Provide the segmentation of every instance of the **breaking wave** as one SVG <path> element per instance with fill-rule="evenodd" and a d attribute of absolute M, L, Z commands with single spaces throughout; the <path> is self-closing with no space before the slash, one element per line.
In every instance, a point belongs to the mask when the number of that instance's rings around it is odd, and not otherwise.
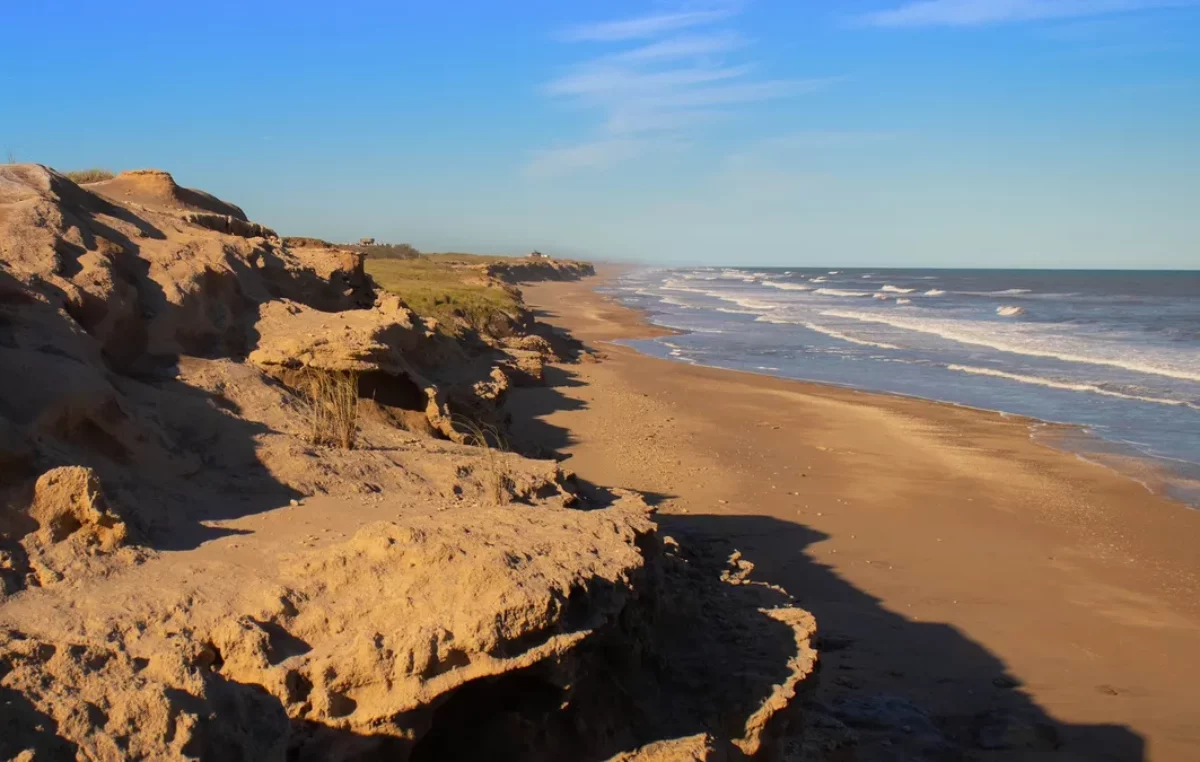
<path fill-rule="evenodd" d="M 1200 371 L 1175 367 L 1152 361 L 1139 361 L 1122 358 L 1088 355 L 1022 342 L 1018 337 L 998 335 L 996 323 L 978 324 L 968 321 L 948 321 L 901 317 L 841 310 L 828 310 L 820 314 L 863 322 L 884 324 L 901 329 L 933 335 L 958 343 L 982 346 L 1001 351 L 1030 356 L 1050 358 L 1066 362 L 1110 366 L 1140 373 L 1192 381 L 1200 381 Z"/>
<path fill-rule="evenodd" d="M 951 364 L 946 367 L 950 370 L 976 375 L 995 377 L 1022 383 L 1064 390 L 1086 392 L 1129 400 L 1176 406 L 1185 406 L 1198 409 L 1196 405 L 1185 401 L 1123 393 L 1100 387 L 1092 384 L 1063 382 L 1036 376 L 1029 376 L 980 367 Z"/>
<path fill-rule="evenodd" d="M 815 332 L 823 334 L 839 340 L 858 345 L 897 350 L 902 348 L 895 345 L 853 337 L 833 329 L 804 320 L 792 319 L 782 316 L 760 316 L 755 322 L 762 322 L 798 325 Z"/>
<path fill-rule="evenodd" d="M 784 282 L 764 280 L 761 285 L 783 290 L 798 291 L 806 291 L 813 290 L 811 286 L 800 284 Z"/>
<path fill-rule="evenodd" d="M 871 296 L 872 292 L 868 291 L 864 291 L 830 288 L 819 288 L 812 293 L 816 294 L 830 296 L 861 297 Z"/>

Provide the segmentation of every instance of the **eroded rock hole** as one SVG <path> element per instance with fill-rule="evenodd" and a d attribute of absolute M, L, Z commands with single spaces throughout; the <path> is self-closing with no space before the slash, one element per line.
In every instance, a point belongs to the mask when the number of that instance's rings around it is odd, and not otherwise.
<path fill-rule="evenodd" d="M 440 433 L 432 426 L 426 414 L 428 398 L 423 388 L 406 375 L 394 375 L 380 371 L 369 371 L 359 375 L 358 387 L 359 397 L 366 404 L 362 407 L 366 414 L 393 426 L 432 437 L 441 437 Z"/>
<path fill-rule="evenodd" d="M 559 712 L 566 697 L 565 691 L 535 673 L 526 671 L 472 682 L 462 687 L 435 711 L 429 731 L 413 748 L 410 762 L 432 762 L 444 760 L 487 760 L 491 762 L 564 759 L 563 753 L 577 746 L 569 729 L 563 726 Z"/>
<path fill-rule="evenodd" d="M 369 371 L 359 375 L 359 396 L 388 407 L 414 411 L 424 411 L 427 405 L 427 398 L 424 390 L 405 375 L 394 375 L 379 371 Z"/>

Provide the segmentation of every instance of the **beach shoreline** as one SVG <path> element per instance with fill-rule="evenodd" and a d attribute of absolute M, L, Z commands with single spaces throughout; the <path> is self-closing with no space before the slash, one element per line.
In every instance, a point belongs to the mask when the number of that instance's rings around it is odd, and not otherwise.
<path fill-rule="evenodd" d="M 677 338 L 631 340 L 632 346 L 652 356 L 887 395 L 897 395 L 1023 416 L 1039 422 L 1072 427 L 1044 441 L 1128 475 L 1152 490 L 1200 509 L 1200 456 L 1191 437 L 1197 405 L 1188 384 L 1163 381 L 1191 377 L 1173 343 L 1136 344 L 1116 326 L 1105 327 L 1116 344 L 1100 341 L 1090 315 L 1112 284 L 1058 273 L 1040 280 L 1029 275 L 996 274 L 1000 285 L 1015 283 L 1023 288 L 993 291 L 975 270 L 863 272 L 872 288 L 848 291 L 815 286 L 837 275 L 818 268 L 658 268 L 627 267 L 604 290 L 622 304 L 644 310 L 647 321 L 673 329 Z M 903 306 L 893 295 L 913 291 L 930 282 L 947 288 L 921 305 Z M 989 309 L 1007 296 L 1029 302 L 1019 313 L 997 319 Z M 1130 331 L 1150 330 L 1144 315 L 1132 308 Z M 858 271 L 838 275 L 849 288 L 860 283 Z M 1126 346 L 1133 359 L 1112 356 L 1112 346 Z M 1142 368 L 1148 375 L 1134 377 L 1111 368 Z M 1156 284 L 1134 280 L 1128 288 L 1137 293 Z M 1168 312 L 1179 306 L 1168 301 L 1162 308 Z"/>
<path fill-rule="evenodd" d="M 915 394 L 856 386 L 852 384 L 783 375 L 773 370 L 736 368 L 689 359 L 670 358 L 678 362 L 752 376 L 761 376 L 868 395 L 914 400 L 995 415 L 1025 422 L 1032 442 L 1078 458 L 1087 463 L 1101 467 L 1139 484 L 1150 494 L 1174 501 L 1189 509 L 1200 510 L 1200 479 L 1187 472 L 1172 471 L 1164 458 L 1153 456 L 1105 438 L 1084 424 L 1047 419 L 1009 411 Z M 621 274 L 636 269 L 635 265 L 610 264 L 602 266 L 595 288 L 602 297 L 611 298 L 638 316 L 645 328 L 645 334 L 614 341 L 654 358 L 640 349 L 636 342 L 689 334 L 695 331 L 656 323 L 652 312 L 625 304 L 604 289 Z"/>
<path fill-rule="evenodd" d="M 1106 439 L 1083 424 L 1045 419 L 1013 412 L 902 392 L 866 388 L 849 384 L 785 376 L 771 370 L 734 368 L 687 359 L 668 358 L 674 362 L 752 376 L 760 376 L 862 394 L 913 400 L 1015 419 L 1026 423 L 1031 441 L 1079 458 L 1088 463 L 1102 467 L 1139 484 L 1150 494 L 1174 501 L 1187 509 L 1200 510 L 1200 481 L 1185 474 L 1172 472 L 1161 458 L 1145 454 Z M 667 336 L 685 335 L 693 331 L 656 324 L 650 314 L 638 310 L 649 329 L 660 330 Z M 654 339 L 660 336 L 647 336 L 634 339 L 624 339 L 614 342 L 650 357 L 655 355 L 642 352 L 634 342 Z"/>
<path fill-rule="evenodd" d="M 1148 492 L 1141 483 L 1031 437 L 1034 419 L 934 401 L 694 365 L 647 356 L 621 342 L 667 334 L 640 313 L 595 292 L 619 270 L 601 266 L 598 277 L 579 282 L 524 285 L 525 298 L 543 320 L 569 332 L 601 356 L 599 362 L 562 366 L 549 378 L 549 389 L 517 389 L 510 404 L 517 443 L 554 451 L 586 482 L 637 489 L 656 503 L 665 532 L 726 544 L 756 566 L 755 578 L 782 585 L 816 615 L 826 647 L 816 705 L 830 708 L 862 696 L 904 695 L 957 743 L 979 737 L 978 717 L 1036 715 L 1056 729 L 1055 749 L 1063 759 L 1191 759 L 1200 747 L 1200 730 L 1187 710 L 1189 687 L 1200 679 L 1191 651 L 1200 628 L 1199 516 L 1180 503 Z M 1018 744 L 1010 758 L 1030 751 Z"/>

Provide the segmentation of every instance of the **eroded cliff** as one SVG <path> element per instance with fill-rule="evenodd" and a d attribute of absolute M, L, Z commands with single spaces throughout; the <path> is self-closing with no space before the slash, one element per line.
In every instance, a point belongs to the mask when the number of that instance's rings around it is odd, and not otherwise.
<path fill-rule="evenodd" d="M 479 431 L 503 431 L 496 405 L 513 383 L 538 383 L 543 364 L 569 351 L 539 336 L 513 335 L 472 345 L 438 330 L 365 276 L 361 255 L 325 245 L 292 246 L 234 206 L 150 170 L 83 187 L 39 165 L 0 166 L 0 702 L 0 756 L 6 759 L 421 760 L 444 759 L 722 759 L 770 752 L 792 718 L 784 711 L 815 663 L 812 620 L 783 591 L 750 581 L 744 569 L 659 537 L 652 512 L 638 495 L 615 492 L 602 504 L 583 505 L 570 477 L 554 463 L 503 451 Z M 330 402 L 305 393 L 311 377 L 350 380 L 353 447 L 330 446 L 312 435 L 313 417 Z"/>

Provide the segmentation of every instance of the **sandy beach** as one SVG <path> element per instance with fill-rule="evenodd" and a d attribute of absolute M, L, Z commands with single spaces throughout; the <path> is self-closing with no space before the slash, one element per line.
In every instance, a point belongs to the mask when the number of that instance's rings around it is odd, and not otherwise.
<path fill-rule="evenodd" d="M 1200 713 L 1195 696 L 1200 679 L 1200 513 L 1150 492 L 1135 480 L 1032 440 L 1030 420 L 914 399 L 875 394 L 658 360 L 612 342 L 656 335 L 641 315 L 593 291 L 615 272 L 601 268 L 600 275 L 581 282 L 530 284 L 522 292 L 541 319 L 568 331 L 599 355 L 599 362 L 549 367 L 547 387 L 516 390 L 510 402 L 517 446 L 556 452 L 584 482 L 638 489 L 656 503 L 665 533 L 727 547 L 755 565 L 753 578 L 781 585 L 818 618 L 821 677 L 810 704 L 826 708 L 870 698 L 915 714 L 906 731 L 919 736 L 926 721 L 949 738 L 971 737 L 982 759 L 1189 760 L 1200 758 Z M 860 750 L 887 741 L 861 729 Z"/>

